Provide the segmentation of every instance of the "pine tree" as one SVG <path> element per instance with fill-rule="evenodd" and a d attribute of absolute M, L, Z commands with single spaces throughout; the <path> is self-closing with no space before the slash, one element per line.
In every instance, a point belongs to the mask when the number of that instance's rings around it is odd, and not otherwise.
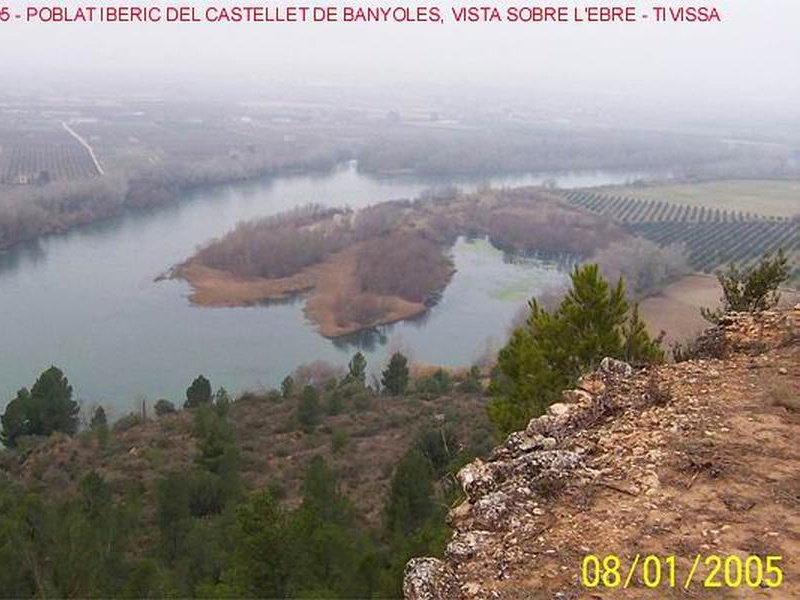
<path fill-rule="evenodd" d="M 624 328 L 625 352 L 624 360 L 635 364 L 639 363 L 650 364 L 664 362 L 665 354 L 659 343 L 663 335 L 651 340 L 644 323 L 639 316 L 639 306 L 637 302 L 633 307 Z"/>
<path fill-rule="evenodd" d="M 9 446 L 15 445 L 18 438 L 23 435 L 40 435 L 47 436 L 55 432 L 60 432 L 72 435 L 77 432 L 79 407 L 72 397 L 73 390 L 63 372 L 56 367 L 52 366 L 41 374 L 29 391 L 25 388 L 19 390 L 16 397 L 8 405 L 2 417 L 2 438 L 4 443 Z"/>
<path fill-rule="evenodd" d="M 350 381 L 358 382 L 363 386 L 365 383 L 367 362 L 366 359 L 362 353 L 359 352 L 354 355 L 349 364 L 349 372 L 347 378 Z"/>
<path fill-rule="evenodd" d="M 100 427 L 107 426 L 107 419 L 105 411 L 102 406 L 98 406 L 95 410 L 92 416 L 90 423 L 90 428 L 94 430 Z"/>
<path fill-rule="evenodd" d="M 301 426 L 304 432 L 309 433 L 313 432 L 319 420 L 320 413 L 319 396 L 317 389 L 309 385 L 304 387 L 297 410 L 297 419 Z"/>
<path fill-rule="evenodd" d="M 186 391 L 186 401 L 184 405 L 185 408 L 193 408 L 212 401 L 212 389 L 210 381 L 201 374 L 193 381 Z"/>
<path fill-rule="evenodd" d="M 490 390 L 495 398 L 487 408 L 490 419 L 502 433 L 524 428 L 529 419 L 543 413 L 562 391 L 574 383 L 581 374 L 596 369 L 604 357 L 653 362 L 664 358 L 657 342 L 651 340 L 638 314 L 638 308 L 629 311 L 622 278 L 613 287 L 601 276 L 597 265 L 589 264 L 574 270 L 571 275 L 572 286 L 560 305 L 552 312 L 545 311 L 534 299 L 529 303 L 530 313 L 525 325 L 514 332 L 506 346 L 499 353 L 497 366 Z"/>
<path fill-rule="evenodd" d="M 73 390 L 63 372 L 56 367 L 52 366 L 42 373 L 31 388 L 30 397 L 33 404 L 33 426 L 35 434 L 48 435 L 57 431 L 72 435 L 77 431 L 79 406 L 72 398 Z"/>
<path fill-rule="evenodd" d="M 236 523 L 232 538 L 233 550 L 229 567 L 223 575 L 223 579 L 230 583 L 240 597 L 284 598 L 288 596 L 287 586 L 292 572 L 291 556 L 287 551 L 291 541 L 288 528 L 287 517 L 280 504 L 270 491 L 262 490 L 252 495 L 249 500 L 236 509 Z"/>
<path fill-rule="evenodd" d="M 281 393 L 284 399 L 287 399 L 293 395 L 294 391 L 295 384 L 294 380 L 291 375 L 285 377 L 281 383 Z"/>
<path fill-rule="evenodd" d="M 29 419 L 30 403 L 30 393 L 26 388 L 22 388 L 17 393 L 16 397 L 7 405 L 4 413 L 0 419 L 2 423 L 2 434 L 0 434 L 3 443 L 8 447 L 14 447 L 19 437 L 32 434 Z"/>
<path fill-rule="evenodd" d="M 409 371 L 407 358 L 399 352 L 395 352 L 391 357 L 389 363 L 383 372 L 381 382 L 385 389 L 392 395 L 400 395 L 406 392 L 409 381 Z"/>
<path fill-rule="evenodd" d="M 389 538 L 399 538 L 410 535 L 420 528 L 433 513 L 436 507 L 431 468 L 430 464 L 423 454 L 417 449 L 410 449 L 401 459 L 396 468 L 390 484 L 390 489 L 384 516 L 385 520 L 385 529 Z"/>
<path fill-rule="evenodd" d="M 365 597 L 365 592 L 359 584 L 360 577 L 358 573 L 360 554 L 367 542 L 358 529 L 355 509 L 349 499 L 341 492 L 337 476 L 322 457 L 317 455 L 312 460 L 302 485 L 302 503 L 292 516 L 291 530 L 294 543 L 293 554 L 293 585 L 299 597 Z"/>
<path fill-rule="evenodd" d="M 224 387 L 220 387 L 214 394 L 214 406 L 217 412 L 221 417 L 225 417 L 230 409 L 231 399 L 227 391 Z"/>

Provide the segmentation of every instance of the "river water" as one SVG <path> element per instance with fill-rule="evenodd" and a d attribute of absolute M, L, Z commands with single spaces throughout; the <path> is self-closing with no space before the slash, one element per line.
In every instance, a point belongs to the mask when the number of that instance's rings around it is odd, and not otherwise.
<path fill-rule="evenodd" d="M 413 360 L 457 366 L 472 364 L 491 346 L 502 343 L 512 318 L 527 297 L 565 278 L 563 267 L 538 261 L 508 262 L 484 240 L 458 242 L 453 250 L 457 272 L 438 304 L 421 319 L 399 323 L 350 340 L 333 342 L 320 336 L 304 318 L 301 300 L 279 305 L 238 308 L 201 308 L 188 305 L 188 285 L 177 281 L 153 282 L 156 275 L 192 254 L 198 244 L 224 233 L 239 221 L 270 214 L 310 202 L 355 208 L 390 199 L 413 197 L 433 184 L 455 184 L 467 189 L 483 184 L 517 186 L 555 179 L 562 188 L 624 183 L 642 176 L 636 173 L 545 174 L 477 181 L 455 180 L 433 182 L 406 178 L 376 179 L 360 175 L 351 165 L 324 176 L 287 177 L 197 191 L 177 205 L 148 212 L 134 213 L 20 246 L 0 255 L 0 406 L 4 406 L 21 386 L 30 386 L 40 372 L 53 363 L 64 370 L 84 406 L 101 403 L 116 414 L 131 409 L 139 398 L 167 398 L 180 404 L 190 381 L 200 372 L 232 392 L 276 384 L 299 364 L 321 359 L 343 365 L 358 348 L 363 350 L 373 371 L 379 369 L 392 350 L 408 351 Z"/>

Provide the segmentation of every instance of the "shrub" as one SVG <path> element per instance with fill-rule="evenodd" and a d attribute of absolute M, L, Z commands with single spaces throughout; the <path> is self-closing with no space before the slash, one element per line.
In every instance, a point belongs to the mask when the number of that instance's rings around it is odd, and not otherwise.
<path fill-rule="evenodd" d="M 367 391 L 363 391 L 358 393 L 353 396 L 353 406 L 355 410 L 361 412 L 369 410 L 372 406 L 373 402 L 373 397 Z"/>
<path fill-rule="evenodd" d="M 186 401 L 184 405 L 185 408 L 193 408 L 212 401 L 212 390 L 210 381 L 202 375 L 199 375 L 186 390 Z"/>
<path fill-rule="evenodd" d="M 295 383 L 293 378 L 291 375 L 287 375 L 281 383 L 281 393 L 283 398 L 287 399 L 293 395 L 295 387 Z"/>
<path fill-rule="evenodd" d="M 345 431 L 341 430 L 334 430 L 331 440 L 331 444 L 332 450 L 334 454 L 341 454 L 349 442 L 349 436 Z"/>
<path fill-rule="evenodd" d="M 189 503 L 190 514 L 194 517 L 205 517 L 220 514 L 225 506 L 226 495 L 219 477 L 211 473 L 203 471 L 197 471 L 188 481 Z"/>
<path fill-rule="evenodd" d="M 342 412 L 344 405 L 343 399 L 343 395 L 341 391 L 337 389 L 330 393 L 328 397 L 327 408 L 327 414 L 334 416 L 339 414 Z"/>
<path fill-rule="evenodd" d="M 730 265 L 726 271 L 717 273 L 717 278 L 723 290 L 722 307 L 716 310 L 706 308 L 700 309 L 703 316 L 712 323 L 716 323 L 724 313 L 733 311 L 740 312 L 757 312 L 770 309 L 777 305 L 780 299 L 779 287 L 790 278 L 790 271 L 787 258 L 781 248 L 775 255 L 769 253 L 765 254 L 757 265 L 742 269 L 735 264 Z"/>
<path fill-rule="evenodd" d="M 154 409 L 156 416 L 160 417 L 169 414 L 175 413 L 176 409 L 173 403 L 165 399 L 160 399 L 154 404 Z"/>
<path fill-rule="evenodd" d="M 414 446 L 418 450 L 427 458 L 438 478 L 444 473 L 448 464 L 458 452 L 459 448 L 459 443 L 455 431 L 448 427 L 444 427 L 440 429 L 431 429 L 424 432 L 419 435 L 416 440 Z"/>
<path fill-rule="evenodd" d="M 472 366 L 463 381 L 458 384 L 458 391 L 462 393 L 479 393 L 483 391 L 480 379 L 480 370 L 478 366 Z"/>
<path fill-rule="evenodd" d="M 777 382 L 768 388 L 767 395 L 773 405 L 782 407 L 792 412 L 800 412 L 800 400 L 793 393 L 789 386 L 784 382 Z"/>
<path fill-rule="evenodd" d="M 389 363 L 383 372 L 381 382 L 386 391 L 392 395 L 400 395 L 406 392 L 409 380 L 409 371 L 407 358 L 399 352 L 395 352 L 391 357 Z"/>
<path fill-rule="evenodd" d="M 127 431 L 143 423 L 143 421 L 140 414 L 135 413 L 131 413 L 120 418 L 113 424 L 112 429 L 114 432 L 119 433 Z"/>
<path fill-rule="evenodd" d="M 415 383 L 415 387 L 418 392 L 435 396 L 441 395 L 450 392 L 453 386 L 452 376 L 443 369 L 438 369 L 431 375 L 419 380 Z"/>
<path fill-rule="evenodd" d="M 658 406 L 665 406 L 671 402 L 673 398 L 671 386 L 666 382 L 663 386 L 655 374 L 651 374 L 648 379 L 645 391 L 646 400 L 651 404 Z"/>
<path fill-rule="evenodd" d="M 319 420 L 319 395 L 317 389 L 312 386 L 308 385 L 304 387 L 297 410 L 297 420 L 300 425 L 302 430 L 306 433 L 312 433 L 314 430 Z"/>
<path fill-rule="evenodd" d="M 301 365 L 296 368 L 293 374 L 293 379 L 295 387 L 302 387 L 310 385 L 316 387 L 321 388 L 331 381 L 337 382 L 344 374 L 344 369 L 323 360 L 317 360 L 312 362 Z"/>
<path fill-rule="evenodd" d="M 98 406 L 95 410 L 92 416 L 90 423 L 90 428 L 93 429 L 107 425 L 107 419 L 105 411 L 102 406 Z"/>

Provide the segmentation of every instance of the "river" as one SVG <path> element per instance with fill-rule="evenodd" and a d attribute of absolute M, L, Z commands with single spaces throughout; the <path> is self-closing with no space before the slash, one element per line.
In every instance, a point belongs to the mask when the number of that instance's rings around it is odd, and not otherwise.
<path fill-rule="evenodd" d="M 263 386 L 274 386 L 298 365 L 318 359 L 344 365 L 357 348 L 363 348 L 372 369 L 377 370 L 393 349 L 407 351 L 415 361 L 455 365 L 470 365 L 492 345 L 501 344 L 513 315 L 530 295 L 565 278 L 563 267 L 535 261 L 509 263 L 485 241 L 459 241 L 453 249 L 457 272 L 440 301 L 425 317 L 383 328 L 378 332 L 335 343 L 318 335 L 302 314 L 302 300 L 279 305 L 240 308 L 198 308 L 187 303 L 188 285 L 178 281 L 153 282 L 156 275 L 192 254 L 198 244 L 226 232 L 239 221 L 278 212 L 305 203 L 358 207 L 390 199 L 414 197 L 433 182 L 406 178 L 375 179 L 359 174 L 351 164 L 325 176 L 288 177 L 219 187 L 193 193 L 181 203 L 149 212 L 134 213 L 19 246 L 0 256 L 0 406 L 5 406 L 19 387 L 30 386 L 40 372 L 53 363 L 65 371 L 78 398 L 88 408 L 99 402 L 116 414 L 132 409 L 138 398 L 145 397 L 151 402 L 163 397 L 182 404 L 186 387 L 199 372 L 232 392 Z M 452 180 L 441 182 L 471 189 L 482 183 L 512 186 L 534 184 L 554 178 L 562 188 L 624 183 L 642 176 L 636 173 L 586 173 L 570 175 L 547 174 L 498 178 L 487 181 Z"/>

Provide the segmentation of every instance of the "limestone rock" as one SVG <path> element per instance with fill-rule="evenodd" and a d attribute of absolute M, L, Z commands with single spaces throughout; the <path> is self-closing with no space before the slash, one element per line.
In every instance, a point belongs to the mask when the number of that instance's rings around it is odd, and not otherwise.
<path fill-rule="evenodd" d="M 573 404 L 590 403 L 593 395 L 584 389 L 570 389 L 572 390 L 567 390 L 562 393 L 561 398 L 562 403 L 567 404 Z M 600 382 L 604 389 L 606 385 Z"/>
<path fill-rule="evenodd" d="M 600 370 L 610 375 L 625 378 L 631 377 L 633 374 L 633 368 L 628 363 L 610 357 L 606 357 L 601 361 Z"/>
<path fill-rule="evenodd" d="M 521 477 L 528 481 L 535 481 L 545 476 L 558 479 L 567 479 L 577 469 L 582 465 L 582 459 L 576 452 L 564 450 L 552 450 L 548 451 L 542 451 L 522 456 L 506 465 L 504 477 L 512 476 Z"/>
<path fill-rule="evenodd" d="M 602 378 L 600 373 L 596 372 L 582 376 L 578 382 L 578 388 L 594 396 L 601 394 L 606 391 L 606 385 Z"/>
<path fill-rule="evenodd" d="M 508 495 L 501 491 L 495 491 L 480 498 L 473 506 L 471 513 L 475 523 L 482 528 L 491 531 L 497 531 L 505 526 L 506 517 L 508 516 L 510 499 Z"/>
<path fill-rule="evenodd" d="M 491 460 L 500 460 L 514 458 L 526 453 L 544 449 L 550 449 L 557 443 L 554 439 L 537 434 L 531 436 L 524 432 L 511 432 L 502 445 L 494 449 L 491 456 Z"/>
<path fill-rule="evenodd" d="M 539 435 L 547 436 L 552 427 L 553 423 L 555 419 L 549 415 L 545 415 L 531 419 L 524 433 L 528 436 L 533 437 Z"/>
<path fill-rule="evenodd" d="M 550 405 L 547 409 L 548 414 L 554 417 L 561 417 L 569 414 L 570 410 L 570 406 L 566 404 L 560 403 L 555 403 Z"/>
<path fill-rule="evenodd" d="M 472 531 L 456 533 L 446 547 L 445 554 L 448 558 L 458 562 L 466 560 L 473 557 L 488 537 L 489 533 L 478 530 L 479 531 Z"/>
<path fill-rule="evenodd" d="M 427 557 L 410 559 L 405 568 L 403 584 L 403 595 L 406 600 L 456 600 L 462 597 L 461 591 L 456 578 L 451 569 L 440 559 Z"/>
<path fill-rule="evenodd" d="M 448 525 L 454 528 L 458 528 L 458 525 L 468 518 L 472 508 L 472 505 L 467 499 L 450 510 L 445 518 Z"/>
<path fill-rule="evenodd" d="M 478 498 L 493 490 L 496 485 L 492 471 L 481 459 L 477 459 L 462 468 L 458 473 L 458 479 L 461 484 L 463 490 L 469 499 L 474 502 Z"/>

